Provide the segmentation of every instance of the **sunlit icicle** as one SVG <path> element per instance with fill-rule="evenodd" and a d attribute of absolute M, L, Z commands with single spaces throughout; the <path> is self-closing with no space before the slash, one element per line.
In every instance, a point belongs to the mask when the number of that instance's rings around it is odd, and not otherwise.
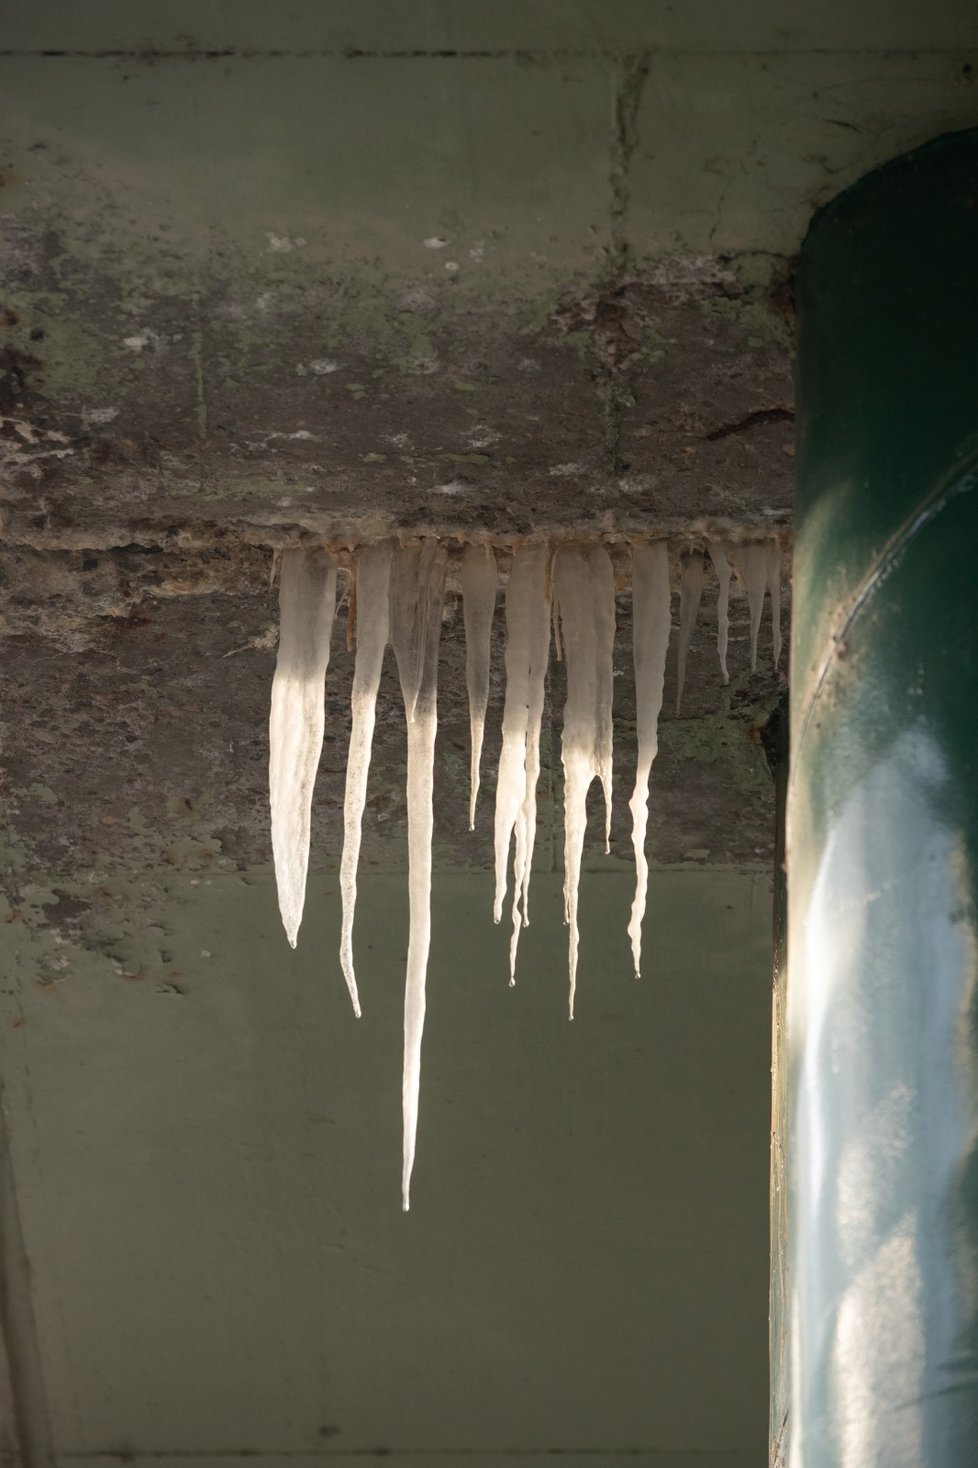
<path fill-rule="evenodd" d="M 409 890 L 409 938 L 405 988 L 402 1096 L 403 1130 L 402 1203 L 406 1212 L 410 1205 L 410 1182 L 415 1157 L 420 1081 L 421 1048 L 426 1004 L 425 991 L 431 927 L 430 907 L 433 823 L 433 771 L 437 716 L 437 671 L 447 560 L 446 551 L 434 537 L 399 548 L 392 559 L 390 587 L 391 639 L 397 662 L 407 720 L 407 795 Z"/>
<path fill-rule="evenodd" d="M 493 915 L 496 922 L 501 920 L 511 845 L 515 844 L 512 941 L 510 980 L 514 979 L 519 927 L 528 920 L 528 894 L 536 821 L 536 788 L 539 772 L 539 745 L 550 637 L 550 595 L 547 571 L 549 550 L 545 544 L 531 544 L 518 548 L 513 558 L 505 598 L 506 634 L 506 685 L 494 823 L 494 852 L 495 886 Z"/>
<path fill-rule="evenodd" d="M 706 565 L 702 555 L 697 552 L 688 557 L 682 564 L 680 591 L 680 614 L 676 706 L 676 713 L 679 714 L 685 682 L 688 654 L 701 601 L 706 575 Z"/>
<path fill-rule="evenodd" d="M 767 579 L 771 602 L 771 611 L 774 667 L 778 666 L 782 649 L 781 614 L 781 574 L 782 554 L 779 542 L 773 541 L 768 543 L 766 551 Z"/>
<path fill-rule="evenodd" d="M 763 610 L 763 604 L 768 578 L 767 547 L 764 543 L 755 542 L 728 546 L 727 550 L 729 559 L 747 595 L 750 621 L 750 647 L 751 669 L 756 669 L 759 631 Z"/>
<path fill-rule="evenodd" d="M 578 895 L 585 828 L 587 792 L 594 778 L 600 778 L 605 794 L 607 832 L 610 807 L 612 766 L 611 747 L 614 625 L 615 621 L 613 569 L 607 550 L 602 545 L 563 545 L 555 552 L 553 573 L 554 595 L 558 607 L 567 675 L 567 689 L 561 747 L 564 772 L 564 890 L 565 916 L 569 929 L 569 1016 L 573 1020 L 578 956 Z"/>
<path fill-rule="evenodd" d="M 335 610 L 337 567 L 326 551 L 291 549 L 282 552 L 280 568 L 280 630 L 277 660 L 272 686 L 269 725 L 269 783 L 272 846 L 280 911 L 290 946 L 295 947 L 303 911 L 310 846 L 310 821 L 313 790 L 323 742 L 325 711 L 325 678 L 329 660 L 331 631 Z"/>
<path fill-rule="evenodd" d="M 510 948 L 510 985 L 515 984 L 517 956 L 521 927 L 529 925 L 529 896 L 537 823 L 537 788 L 540 771 L 540 743 L 549 657 L 551 625 L 551 587 L 548 571 L 548 548 L 537 546 L 527 562 L 531 572 L 528 594 L 527 640 L 523 651 L 528 669 L 523 795 L 515 823 L 514 838 L 512 925 Z"/>
<path fill-rule="evenodd" d="M 461 581 L 466 649 L 466 672 L 470 725 L 470 784 L 469 829 L 474 830 L 476 806 L 480 783 L 480 766 L 489 689 L 491 637 L 498 578 L 494 552 L 489 545 L 467 545 L 462 555 Z"/>
<path fill-rule="evenodd" d="M 666 657 L 671 629 L 671 607 L 668 550 L 662 541 L 632 548 L 633 639 L 638 747 L 635 787 L 630 803 L 633 824 L 632 835 L 636 869 L 636 885 L 628 931 L 631 943 L 636 978 L 640 977 L 641 962 L 642 926 L 647 901 L 648 867 L 645 851 L 648 816 L 649 780 L 658 745 L 658 722 L 662 706 Z"/>
<path fill-rule="evenodd" d="M 720 543 L 710 543 L 708 547 L 710 557 L 717 574 L 719 582 L 717 609 L 717 648 L 722 677 L 724 684 L 729 683 L 727 657 L 729 633 L 729 595 L 732 570 L 724 548 Z"/>
<path fill-rule="evenodd" d="M 545 654 L 549 643 L 549 625 L 541 638 L 540 621 L 544 613 L 549 619 L 549 605 L 546 592 L 547 547 L 542 544 L 530 544 L 519 548 L 514 555 L 505 594 L 506 645 L 505 650 L 506 685 L 502 725 L 502 742 L 497 776 L 494 824 L 494 861 L 495 883 L 493 914 L 495 923 L 500 921 L 507 888 L 507 874 L 511 843 L 526 791 L 526 744 L 529 719 L 531 666 L 536 662 L 535 651 L 542 640 Z"/>
<path fill-rule="evenodd" d="M 344 801 L 344 841 L 340 872 L 342 915 L 340 961 L 357 1017 L 361 1012 L 355 975 L 352 943 L 357 890 L 357 873 L 378 692 L 384 654 L 389 634 L 389 587 L 392 546 L 387 542 L 361 548 L 356 557 L 356 654 L 351 697 L 352 716 Z"/>

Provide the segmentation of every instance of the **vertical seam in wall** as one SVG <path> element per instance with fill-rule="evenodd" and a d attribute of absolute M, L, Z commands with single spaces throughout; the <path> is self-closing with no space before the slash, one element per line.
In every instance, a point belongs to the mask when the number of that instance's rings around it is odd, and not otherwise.
<path fill-rule="evenodd" d="M 14 1411 L 16 1440 L 23 1468 L 54 1468 L 55 1462 L 39 1346 L 31 1296 L 31 1270 L 24 1243 L 3 1101 L 3 1088 L 0 1084 L 0 1328 L 6 1353 Z"/>
<path fill-rule="evenodd" d="M 633 250 L 629 235 L 629 217 L 631 198 L 631 161 L 638 143 L 638 121 L 643 95 L 651 64 L 652 52 L 648 49 L 638 52 L 614 58 L 612 74 L 612 107 L 609 170 L 609 230 L 608 267 L 603 291 L 612 296 L 623 285 L 633 260 Z M 596 365 L 595 376 L 601 412 L 603 460 L 608 473 L 616 477 L 622 470 L 620 446 L 623 417 L 632 395 L 628 384 L 611 364 L 599 360 Z"/>
<path fill-rule="evenodd" d="M 609 175 L 610 197 L 610 272 L 612 284 L 619 284 L 631 261 L 632 249 L 628 234 L 628 218 L 631 200 L 631 160 L 638 142 L 638 117 L 651 63 L 651 50 L 617 58 L 614 66 L 613 93 L 612 140 Z"/>

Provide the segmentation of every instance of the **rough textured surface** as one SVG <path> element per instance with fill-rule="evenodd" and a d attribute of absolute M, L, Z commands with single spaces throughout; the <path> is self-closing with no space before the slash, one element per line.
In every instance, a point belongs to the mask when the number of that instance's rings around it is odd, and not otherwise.
<path fill-rule="evenodd" d="M 277 623 L 277 592 L 268 585 L 270 557 L 258 552 L 185 556 L 132 550 L 37 557 L 13 552 L 6 570 L 5 700 L 7 816 L 18 832 L 30 870 L 58 872 L 162 864 L 219 870 L 263 862 L 268 856 L 267 717 Z M 782 681 L 771 666 L 769 628 L 757 673 L 749 673 L 745 597 L 734 596 L 728 688 L 721 684 L 715 649 L 715 588 L 711 583 L 693 648 L 682 716 L 675 718 L 675 635 L 667 670 L 666 701 L 652 785 L 650 851 L 653 862 L 700 861 L 749 864 L 770 860 L 771 785 L 757 737 Z M 497 610 L 482 793 L 476 832 L 467 832 L 468 727 L 460 598 L 452 593 L 447 604 L 441 654 L 436 787 L 436 855 L 442 867 L 490 866 L 493 798 L 502 705 L 502 606 Z M 363 846 L 366 868 L 399 866 L 404 860 L 405 730 L 392 656 L 388 654 L 380 695 Z M 334 869 L 338 863 L 353 657 L 346 647 L 346 613 L 342 605 L 336 620 L 327 690 L 327 729 L 314 810 L 313 864 Z M 634 694 L 629 593 L 618 596 L 615 695 L 616 743 L 614 858 L 630 859 L 629 793 L 634 776 Z M 538 866 L 553 870 L 560 844 L 559 733 L 564 697 L 563 667 L 552 662 L 544 727 Z M 29 599 L 16 590 L 28 580 L 35 590 Z"/>
<path fill-rule="evenodd" d="M 8 536 L 119 545 L 192 522 L 286 534 L 293 526 L 354 538 L 395 526 L 451 526 L 510 534 L 532 528 L 679 528 L 692 524 L 785 525 L 790 507 L 789 263 L 814 208 L 865 169 L 918 140 L 974 120 L 974 15 L 948 7 L 943 25 L 893 16 L 885 53 L 879 27 L 841 10 L 787 30 L 758 4 L 736 36 L 624 2 L 535 9 L 496 7 L 481 21 L 470 6 L 332 7 L 324 19 L 291 7 L 271 27 L 252 5 L 160 19 L 155 6 L 110 7 L 81 26 L 70 6 L 13 25 L 2 65 L 6 111 L 0 214 L 4 276 L 0 386 Z"/>
<path fill-rule="evenodd" d="M 200 339 L 199 380 L 186 323 L 163 322 L 154 303 L 133 316 L 117 301 L 98 313 L 105 344 L 98 370 L 111 380 L 57 382 L 59 342 L 35 301 L 7 284 L 18 326 L 10 330 L 0 443 L 6 537 L 22 544 L 83 547 L 163 542 L 179 531 L 280 543 L 297 529 L 351 544 L 392 530 L 433 528 L 504 540 L 534 531 L 627 532 L 785 528 L 790 519 L 793 418 L 785 271 L 773 281 L 713 262 L 691 283 L 639 270 L 603 287 L 580 281 L 521 317 L 519 304 L 436 283 L 416 288 L 416 302 L 404 310 L 388 297 L 372 304 L 384 326 L 373 336 L 337 322 L 345 284 L 314 283 L 297 271 L 274 316 L 224 320 L 224 304 L 205 293 L 195 303 L 209 325 Z M 147 342 L 138 349 L 118 349 L 119 340 Z"/>

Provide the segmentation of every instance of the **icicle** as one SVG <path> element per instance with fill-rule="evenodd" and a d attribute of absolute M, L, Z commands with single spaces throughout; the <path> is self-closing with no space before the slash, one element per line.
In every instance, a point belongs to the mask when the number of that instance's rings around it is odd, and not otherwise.
<path fill-rule="evenodd" d="M 497 573 L 495 557 L 491 546 L 467 545 L 463 553 L 461 572 L 464 623 L 466 643 L 466 675 L 470 722 L 470 786 L 469 829 L 474 830 L 476 805 L 480 782 L 480 768 L 489 686 L 491 631 L 496 599 Z"/>
<path fill-rule="evenodd" d="M 766 548 L 764 544 L 754 543 L 728 546 L 729 559 L 747 595 L 750 620 L 750 645 L 751 669 L 756 670 L 758 637 L 768 576 Z"/>
<path fill-rule="evenodd" d="M 507 869 L 510 847 L 515 834 L 513 910 L 513 933 L 510 949 L 510 983 L 514 980 L 520 926 L 528 925 L 528 898 L 536 829 L 536 791 L 540 766 L 540 736 L 549 650 L 551 606 L 547 571 L 549 547 L 534 543 L 520 548 L 515 554 L 506 591 L 506 687 L 494 826 L 495 872 L 494 921 L 500 922 L 507 885 Z"/>
<path fill-rule="evenodd" d="M 729 595 L 732 570 L 723 546 L 718 543 L 710 543 L 708 547 L 711 560 L 718 576 L 719 586 L 717 609 L 717 648 L 723 683 L 729 683 L 727 657 L 729 630 Z"/>
<path fill-rule="evenodd" d="M 549 657 L 551 621 L 551 590 L 544 553 L 544 576 L 541 581 L 538 570 L 531 590 L 528 651 L 528 707 L 527 711 L 524 794 L 515 826 L 514 865 L 514 883 L 510 953 L 510 985 L 515 984 L 517 953 L 521 926 L 529 926 L 529 894 L 537 824 L 537 789 L 540 771 L 540 740 Z"/>
<path fill-rule="evenodd" d="M 357 556 L 351 602 L 356 608 L 356 656 L 351 697 L 352 718 L 344 802 L 344 841 L 340 872 L 342 907 L 341 964 L 357 1018 L 361 1012 L 354 969 L 352 941 L 357 890 L 357 872 L 376 711 L 376 701 L 389 629 L 389 585 L 392 548 L 388 542 L 362 548 Z"/>
<path fill-rule="evenodd" d="M 331 628 L 335 611 L 336 564 L 325 551 L 285 550 L 281 556 L 279 648 L 272 687 L 269 726 L 269 781 L 272 844 L 280 910 L 290 946 L 295 947 L 303 910 L 309 854 L 312 793 L 323 742 L 325 707 L 325 677 L 329 661 Z"/>
<path fill-rule="evenodd" d="M 782 648 L 781 617 L 781 548 L 779 542 L 773 541 L 768 543 L 766 551 L 766 563 L 767 581 L 771 599 L 771 609 L 774 667 L 778 666 Z"/>
<path fill-rule="evenodd" d="M 554 556 L 554 596 L 558 606 L 567 674 L 567 691 L 562 738 L 565 795 L 564 886 L 565 917 L 569 927 L 569 1016 L 573 1020 L 578 951 L 578 894 L 586 817 L 586 796 L 594 777 L 600 778 L 604 792 L 606 815 L 606 849 L 611 807 L 613 651 L 615 617 L 613 572 L 610 558 L 604 546 L 561 545 Z"/>
<path fill-rule="evenodd" d="M 680 623 L 679 632 L 676 713 L 678 717 L 684 687 L 688 654 L 701 600 L 706 574 L 705 563 L 701 554 L 695 553 L 685 560 L 682 567 L 680 595 Z"/>
<path fill-rule="evenodd" d="M 430 538 L 398 549 L 392 561 L 390 587 L 391 640 L 396 657 L 407 719 L 407 799 L 410 925 L 405 989 L 403 1078 L 402 1083 L 403 1135 L 402 1200 L 404 1211 L 408 1211 L 417 1132 L 421 1049 L 425 1012 L 425 988 L 431 924 L 430 907 L 433 819 L 433 769 L 437 716 L 437 672 L 447 556 L 439 541 Z"/>
<path fill-rule="evenodd" d="M 650 773 L 658 748 L 657 726 L 663 700 L 664 671 L 671 628 L 671 605 L 668 554 L 664 541 L 635 547 L 632 553 L 633 633 L 638 749 L 635 787 L 630 804 L 633 823 L 632 835 L 636 869 L 636 886 L 628 930 L 631 943 L 636 978 L 640 977 L 642 926 L 646 905 L 648 870 L 645 849 L 648 815 L 648 794 Z"/>
<path fill-rule="evenodd" d="M 552 596 L 552 584 L 548 593 L 551 599 L 552 614 L 551 618 L 555 657 L 558 664 L 563 662 L 563 649 L 560 630 L 559 616 L 556 602 Z M 550 579 L 552 583 L 552 575 Z"/>

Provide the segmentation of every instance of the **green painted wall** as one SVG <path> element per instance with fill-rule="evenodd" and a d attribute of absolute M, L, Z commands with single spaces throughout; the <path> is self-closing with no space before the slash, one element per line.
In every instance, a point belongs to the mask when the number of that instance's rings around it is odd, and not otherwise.
<path fill-rule="evenodd" d="M 317 876 L 296 954 L 285 945 L 267 872 L 208 878 L 170 877 L 131 952 L 119 958 L 71 943 L 36 886 L 1 926 L 0 1055 L 24 1227 L 35 1266 L 35 1301 L 57 1450 L 107 1465 L 111 1451 L 211 1468 L 215 1455 L 249 1449 L 263 1468 L 299 1458 L 353 1464 L 381 1449 L 414 1463 L 531 1464 L 558 1449 L 593 1467 L 638 1455 L 666 1468 L 756 1468 L 765 1440 L 770 888 L 766 878 L 714 871 L 654 872 L 647 931 L 648 978 L 631 979 L 625 925 L 632 887 L 628 874 L 585 874 L 578 1018 L 568 1025 L 559 878 L 535 878 L 535 920 L 524 938 L 524 978 L 514 991 L 506 985 L 506 931 L 490 924 L 488 874 L 437 876 L 418 1161 L 410 1215 L 399 1210 L 400 1035 L 407 901 L 402 877 L 365 879 L 358 919 L 363 1021 L 353 1020 L 335 958 L 339 912 L 334 879 Z M 140 876 L 106 884 L 138 907 Z"/>

